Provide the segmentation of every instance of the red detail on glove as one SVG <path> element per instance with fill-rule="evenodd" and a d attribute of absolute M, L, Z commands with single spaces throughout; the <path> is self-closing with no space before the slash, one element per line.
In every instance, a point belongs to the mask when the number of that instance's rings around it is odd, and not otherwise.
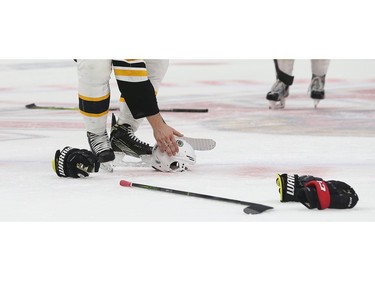
<path fill-rule="evenodd" d="M 330 193 L 327 184 L 323 181 L 318 181 L 314 180 L 307 183 L 306 182 L 306 186 L 311 187 L 315 187 L 320 205 L 320 209 L 325 209 L 329 207 L 330 205 Z"/>

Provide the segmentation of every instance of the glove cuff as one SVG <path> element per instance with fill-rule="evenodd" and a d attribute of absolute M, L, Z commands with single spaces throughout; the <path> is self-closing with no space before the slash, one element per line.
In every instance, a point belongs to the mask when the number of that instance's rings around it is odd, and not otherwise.
<path fill-rule="evenodd" d="M 320 181 L 314 180 L 305 184 L 305 186 L 299 193 L 297 197 L 300 202 L 308 208 L 311 209 L 317 208 L 320 210 L 322 210 L 330 207 L 331 202 L 331 198 L 329 189 L 327 183 L 324 181 Z"/>
<path fill-rule="evenodd" d="M 60 151 L 61 150 L 57 150 L 55 154 L 55 158 L 52 164 L 54 170 L 59 177 L 68 177 L 68 176 L 65 172 L 65 164 L 64 166 L 65 161 L 64 160 L 68 153 L 70 151 L 74 148 L 68 146 L 66 147 Z"/>
<path fill-rule="evenodd" d="M 303 187 L 299 184 L 299 179 L 298 175 L 294 174 L 278 174 L 277 176 L 276 183 L 279 187 L 280 198 L 280 202 L 298 202 L 296 195 L 297 190 L 298 190 Z"/>

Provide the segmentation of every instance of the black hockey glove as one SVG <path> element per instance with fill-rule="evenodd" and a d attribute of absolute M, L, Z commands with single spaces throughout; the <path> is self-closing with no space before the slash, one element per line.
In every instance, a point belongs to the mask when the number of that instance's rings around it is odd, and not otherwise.
<path fill-rule="evenodd" d="M 341 209 L 352 208 L 356 205 L 359 199 L 354 189 L 344 182 L 331 180 L 329 181 L 309 181 L 302 190 L 303 191 L 298 193 L 299 202 L 300 202 L 308 208 L 310 209 L 317 208 L 320 210 L 327 208 Z"/>
<path fill-rule="evenodd" d="M 323 179 L 311 176 L 299 176 L 296 174 L 278 174 L 276 181 L 276 183 L 279 187 L 280 199 L 281 202 L 289 202 L 293 201 L 295 202 L 299 202 L 298 198 L 296 196 L 297 192 L 304 187 L 305 184 L 310 181 L 315 180 L 321 180 Z"/>
<path fill-rule="evenodd" d="M 303 176 L 283 174 L 278 176 L 276 181 L 279 188 L 281 202 L 286 202 L 291 201 L 300 202 L 305 206 L 310 209 L 318 208 L 320 210 L 328 208 L 342 209 L 353 208 L 357 203 L 359 199 L 354 189 L 344 182 L 332 180 L 328 181 L 325 181 L 321 178 L 310 176 Z"/>
<path fill-rule="evenodd" d="M 74 148 L 68 146 L 61 150 L 57 150 L 55 154 L 55 158 L 52 162 L 53 169 L 59 177 L 69 177 L 76 178 L 87 177 L 92 172 L 98 172 L 99 168 L 99 164 L 94 154 L 90 150 Z"/>

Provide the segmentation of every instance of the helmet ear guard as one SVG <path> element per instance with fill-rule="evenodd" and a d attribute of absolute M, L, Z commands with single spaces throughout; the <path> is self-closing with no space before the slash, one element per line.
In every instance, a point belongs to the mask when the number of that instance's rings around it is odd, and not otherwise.
<path fill-rule="evenodd" d="M 191 145 L 184 140 L 178 139 L 176 141 L 179 147 L 179 151 L 175 156 L 170 156 L 166 153 L 162 153 L 157 145 L 154 146 L 152 152 L 152 159 L 151 157 L 152 167 L 155 169 L 162 172 L 182 172 L 189 169 L 193 165 L 196 163 L 196 157 L 195 152 Z"/>

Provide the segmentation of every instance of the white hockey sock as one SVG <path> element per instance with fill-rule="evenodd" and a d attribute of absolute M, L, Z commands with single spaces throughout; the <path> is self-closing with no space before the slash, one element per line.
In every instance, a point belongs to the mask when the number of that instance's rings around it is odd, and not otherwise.
<path fill-rule="evenodd" d="M 311 61 L 311 66 L 312 74 L 316 75 L 317 76 L 322 76 L 326 75 L 329 66 L 330 60 L 324 59 L 314 59 L 312 60 Z"/>
<path fill-rule="evenodd" d="M 286 74 L 293 76 L 294 61 L 296 60 L 292 59 L 277 59 L 277 63 L 280 70 Z"/>
<path fill-rule="evenodd" d="M 141 123 L 143 122 L 144 118 L 136 119 L 133 117 L 127 104 L 125 103 L 127 102 L 120 102 L 120 112 L 118 120 L 118 124 L 120 125 L 125 124 L 129 124 L 135 133 L 137 131 Z"/>

